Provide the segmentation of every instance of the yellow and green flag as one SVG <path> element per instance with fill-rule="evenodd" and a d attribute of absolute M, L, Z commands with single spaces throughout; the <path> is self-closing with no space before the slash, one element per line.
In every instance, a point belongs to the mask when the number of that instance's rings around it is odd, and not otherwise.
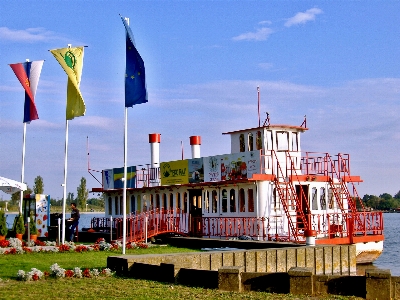
<path fill-rule="evenodd" d="M 68 48 L 54 49 L 50 51 L 59 63 L 64 70 L 68 76 L 67 94 L 66 117 L 67 120 L 71 120 L 75 118 L 75 117 L 84 116 L 86 110 L 84 101 L 81 93 L 79 88 L 81 77 L 83 65 L 83 61 L 84 51 L 83 47 L 74 47 L 72 48 Z"/>

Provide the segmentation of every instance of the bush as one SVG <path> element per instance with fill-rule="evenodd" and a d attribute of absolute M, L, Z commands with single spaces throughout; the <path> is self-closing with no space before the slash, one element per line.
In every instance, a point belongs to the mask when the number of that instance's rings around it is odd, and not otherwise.
<path fill-rule="evenodd" d="M 25 227 L 23 217 L 21 213 L 16 217 L 15 224 L 15 233 L 18 234 L 24 234 L 25 232 Z"/>
<path fill-rule="evenodd" d="M 6 221 L 6 217 L 4 212 L 2 209 L 0 212 L 0 235 L 3 236 L 7 236 L 8 230 Z"/>
<path fill-rule="evenodd" d="M 38 233 L 37 226 L 36 228 L 36 223 L 33 217 L 33 213 L 31 213 L 30 216 L 30 221 L 29 225 L 30 235 L 37 235 Z"/>

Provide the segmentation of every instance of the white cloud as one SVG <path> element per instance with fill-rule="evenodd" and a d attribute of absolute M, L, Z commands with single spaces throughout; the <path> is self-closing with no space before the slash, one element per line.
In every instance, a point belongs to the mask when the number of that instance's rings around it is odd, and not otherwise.
<path fill-rule="evenodd" d="M 0 39 L 3 40 L 15 41 L 32 42 L 38 42 L 50 40 L 57 38 L 52 31 L 48 31 L 44 28 L 30 28 L 22 30 L 11 29 L 6 27 L 0 27 Z"/>
<path fill-rule="evenodd" d="M 267 39 L 274 31 L 273 30 L 269 28 L 264 27 L 260 29 L 259 30 L 258 28 L 256 32 L 250 32 L 244 33 L 232 38 L 232 40 L 237 41 L 247 40 L 248 41 L 263 41 Z"/>
<path fill-rule="evenodd" d="M 301 24 L 305 24 L 306 22 L 315 20 L 316 15 L 323 13 L 323 12 L 321 9 L 317 8 L 312 8 L 305 11 L 306 12 L 301 12 L 297 13 L 294 17 L 288 19 L 284 25 L 287 27 L 292 27 L 290 26 Z"/>

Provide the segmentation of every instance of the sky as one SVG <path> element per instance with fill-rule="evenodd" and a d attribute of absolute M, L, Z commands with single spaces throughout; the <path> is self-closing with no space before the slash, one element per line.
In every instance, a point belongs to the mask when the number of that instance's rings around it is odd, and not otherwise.
<path fill-rule="evenodd" d="M 100 172 L 88 173 L 88 161 L 91 169 L 98 171 L 123 166 L 124 114 L 125 30 L 119 14 L 129 18 L 137 48 L 144 61 L 149 102 L 128 109 L 128 165 L 144 165 L 150 163 L 149 133 L 161 133 L 160 161 L 168 161 L 181 159 L 181 141 L 184 146 L 184 158 L 191 158 L 189 136 L 201 135 L 201 157 L 230 153 L 230 138 L 223 133 L 258 126 L 257 89 L 259 85 L 262 119 L 268 111 L 272 124 L 301 125 L 306 114 L 308 131 L 302 135 L 302 150 L 334 154 L 341 153 L 351 154 L 351 175 L 360 175 L 364 182 L 356 186 L 359 195 L 388 193 L 393 195 L 400 190 L 400 59 L 400 1 L 122 1 L 46 1 L 1 1 L 0 10 L 0 176 L 16 180 L 21 180 L 24 91 L 8 64 L 45 59 L 35 99 L 40 119 L 27 124 L 25 166 L 25 181 L 32 189 L 36 175 L 43 177 L 45 193 L 56 199 L 63 198 L 65 143 L 65 111 L 67 76 L 48 50 L 68 46 L 86 46 L 80 87 L 86 106 L 86 115 L 69 121 L 67 191 L 76 194 L 82 177 L 86 177 L 88 189 L 101 186 L 94 177 L 101 181 Z M 10 196 L 0 191 L 0 199 L 7 200 Z"/>

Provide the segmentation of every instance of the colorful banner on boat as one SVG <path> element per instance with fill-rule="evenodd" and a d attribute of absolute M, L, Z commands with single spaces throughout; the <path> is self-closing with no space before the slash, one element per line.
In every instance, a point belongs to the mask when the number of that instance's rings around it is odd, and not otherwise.
<path fill-rule="evenodd" d="M 115 189 L 123 188 L 123 183 L 122 179 L 124 176 L 124 168 L 122 167 L 123 168 L 119 168 L 109 169 L 103 170 L 103 188 L 104 190 Z M 136 186 L 136 166 L 129 166 L 131 167 L 127 167 L 127 188 L 135 188 Z"/>
<path fill-rule="evenodd" d="M 188 160 L 178 160 L 180 161 L 176 161 L 164 162 L 160 164 L 161 181 L 161 185 L 185 184 L 189 183 L 189 171 L 188 173 L 189 167 Z"/>
<path fill-rule="evenodd" d="M 195 183 L 204 182 L 204 175 L 203 158 L 196 158 L 194 159 L 188 159 L 188 167 L 189 171 L 188 173 L 189 177 L 188 181 L 190 182 L 188 183 Z"/>
<path fill-rule="evenodd" d="M 259 150 L 246 152 L 222 155 L 206 157 L 204 159 L 204 182 L 212 182 L 230 180 L 237 180 L 251 178 L 253 174 L 260 173 L 260 157 Z"/>

